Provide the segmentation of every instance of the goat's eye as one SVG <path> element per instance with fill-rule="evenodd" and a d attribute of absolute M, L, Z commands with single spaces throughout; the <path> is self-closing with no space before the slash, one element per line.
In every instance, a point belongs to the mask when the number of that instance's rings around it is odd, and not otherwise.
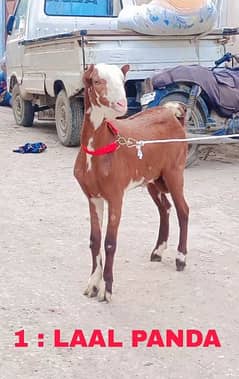
<path fill-rule="evenodd" d="M 95 85 L 99 85 L 100 83 L 100 81 L 99 80 L 95 80 L 94 83 Z"/>

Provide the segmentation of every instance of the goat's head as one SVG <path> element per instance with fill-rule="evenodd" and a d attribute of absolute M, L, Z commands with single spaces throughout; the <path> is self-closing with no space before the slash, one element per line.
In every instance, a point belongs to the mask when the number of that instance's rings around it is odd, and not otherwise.
<path fill-rule="evenodd" d="M 115 65 L 109 65 L 102 63 L 95 65 L 91 65 L 88 69 L 84 74 L 83 79 L 86 91 L 88 91 L 89 99 L 92 107 L 102 114 L 103 117 L 108 118 L 114 118 L 122 116 L 126 113 L 127 109 L 127 101 L 124 84 L 124 80 L 127 73 L 129 69 L 129 65 L 124 65 L 121 69 Z"/>

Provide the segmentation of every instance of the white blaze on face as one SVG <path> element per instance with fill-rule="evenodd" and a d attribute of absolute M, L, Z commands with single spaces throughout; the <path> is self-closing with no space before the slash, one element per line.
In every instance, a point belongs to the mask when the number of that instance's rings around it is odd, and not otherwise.
<path fill-rule="evenodd" d="M 127 109 L 127 101 L 124 84 L 124 74 L 118 66 L 114 65 L 109 65 L 102 63 L 95 65 L 98 72 L 99 78 L 106 80 L 106 93 L 107 91 L 106 97 L 110 104 L 110 108 L 103 106 L 104 112 L 108 114 L 104 116 L 108 118 L 113 118 L 117 117 L 122 116 L 126 113 Z"/>

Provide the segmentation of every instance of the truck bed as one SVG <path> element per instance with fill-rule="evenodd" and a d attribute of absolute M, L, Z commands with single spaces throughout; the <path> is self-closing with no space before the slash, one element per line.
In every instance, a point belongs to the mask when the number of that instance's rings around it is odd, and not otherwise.
<path fill-rule="evenodd" d="M 104 31 L 100 30 L 80 31 L 70 33 L 53 35 L 37 39 L 20 41 L 25 47 L 25 54 L 36 55 L 36 66 L 40 59 L 42 63 L 42 54 L 48 54 L 48 62 L 51 57 L 55 59 L 58 66 L 62 60 L 62 56 L 67 55 L 66 61 L 72 66 L 72 62 L 77 59 L 77 64 L 83 63 L 83 57 L 86 64 L 101 62 L 120 65 L 128 63 L 132 66 L 128 76 L 129 79 L 141 79 L 150 76 L 152 72 L 167 67 L 172 67 L 179 64 L 201 64 L 207 66 L 212 66 L 215 60 L 221 57 L 224 53 L 224 46 L 222 42 L 227 42 L 228 36 L 236 32 L 233 28 L 225 33 L 225 29 L 216 29 L 205 35 L 179 36 L 153 36 L 143 35 L 130 31 Z M 45 65 L 41 64 L 41 70 Z M 84 55 L 82 50 L 84 44 Z"/>

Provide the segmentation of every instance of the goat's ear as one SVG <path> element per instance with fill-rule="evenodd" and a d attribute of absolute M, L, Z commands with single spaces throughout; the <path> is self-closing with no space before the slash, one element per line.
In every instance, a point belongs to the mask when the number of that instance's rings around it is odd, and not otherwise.
<path fill-rule="evenodd" d="M 94 65 L 92 64 L 88 66 L 87 67 L 87 68 L 83 75 L 83 80 L 84 86 L 92 84 L 91 83 L 91 79 L 92 73 L 94 69 Z"/>
<path fill-rule="evenodd" d="M 125 65 L 121 67 L 121 70 L 123 73 L 125 77 L 130 68 L 130 65 L 129 64 L 125 64 Z"/>

